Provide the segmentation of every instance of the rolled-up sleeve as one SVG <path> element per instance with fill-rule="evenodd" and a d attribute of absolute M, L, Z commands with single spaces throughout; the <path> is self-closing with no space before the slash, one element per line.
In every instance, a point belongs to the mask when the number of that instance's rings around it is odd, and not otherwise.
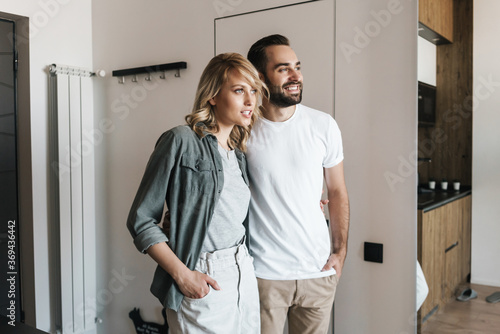
<path fill-rule="evenodd" d="M 133 238 L 136 248 L 141 252 L 145 253 L 150 246 L 163 242 L 168 242 L 168 239 L 164 232 L 158 224 L 162 218 L 166 194 L 173 168 L 175 167 L 176 155 L 178 148 L 174 134 L 170 130 L 160 137 L 146 167 L 145 172 L 130 211 L 127 221 L 127 226 Z"/>

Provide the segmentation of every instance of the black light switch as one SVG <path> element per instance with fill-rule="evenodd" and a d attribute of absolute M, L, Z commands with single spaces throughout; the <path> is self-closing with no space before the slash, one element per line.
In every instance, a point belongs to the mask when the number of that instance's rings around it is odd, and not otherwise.
<path fill-rule="evenodd" d="M 364 245 L 364 260 L 366 261 L 379 263 L 383 263 L 383 244 L 367 242 L 365 242 Z"/>

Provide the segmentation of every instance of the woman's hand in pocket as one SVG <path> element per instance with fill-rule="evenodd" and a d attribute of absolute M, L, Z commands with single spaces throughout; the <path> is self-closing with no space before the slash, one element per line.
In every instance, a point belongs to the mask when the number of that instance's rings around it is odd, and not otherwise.
<path fill-rule="evenodd" d="M 220 287 L 214 279 L 207 275 L 197 271 L 192 271 L 175 255 L 166 242 L 160 242 L 149 247 L 146 251 L 161 267 L 171 275 L 178 285 L 182 293 L 189 298 L 198 299 L 204 297 L 210 290 L 209 286 L 216 290 L 220 290 Z"/>
<path fill-rule="evenodd" d="M 216 290 L 220 290 L 218 283 L 214 279 L 207 275 L 197 271 L 192 271 L 188 269 L 184 274 L 179 277 L 176 281 L 181 291 L 186 297 L 194 299 L 199 299 L 204 297 L 208 294 L 210 290 L 210 286 Z"/>

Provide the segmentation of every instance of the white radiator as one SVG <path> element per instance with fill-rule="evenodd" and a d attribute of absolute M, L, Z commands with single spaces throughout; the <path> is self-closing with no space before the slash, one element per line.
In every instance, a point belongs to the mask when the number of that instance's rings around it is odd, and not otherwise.
<path fill-rule="evenodd" d="M 93 131 L 93 113 L 92 72 L 66 66 L 52 65 L 49 69 L 49 102 L 51 107 L 50 120 L 51 193 L 53 238 L 55 242 L 54 261 L 56 265 L 55 278 L 57 290 L 54 294 L 56 301 L 56 325 L 59 333 L 66 334 L 95 333 L 96 312 L 96 280 L 95 221 L 94 150 L 95 144 L 91 135 Z"/>

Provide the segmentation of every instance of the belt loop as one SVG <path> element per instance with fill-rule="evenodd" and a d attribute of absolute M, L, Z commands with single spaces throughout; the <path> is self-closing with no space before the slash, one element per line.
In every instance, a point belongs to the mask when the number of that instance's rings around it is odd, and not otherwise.
<path fill-rule="evenodd" d="M 213 276 L 213 270 L 212 259 L 208 259 L 204 262 L 206 262 L 207 269 L 207 273 L 209 276 Z"/>
<path fill-rule="evenodd" d="M 236 255 L 235 253 L 236 262 L 239 264 L 241 260 L 244 256 L 244 251 L 245 243 L 241 244 L 237 247 Z"/>

